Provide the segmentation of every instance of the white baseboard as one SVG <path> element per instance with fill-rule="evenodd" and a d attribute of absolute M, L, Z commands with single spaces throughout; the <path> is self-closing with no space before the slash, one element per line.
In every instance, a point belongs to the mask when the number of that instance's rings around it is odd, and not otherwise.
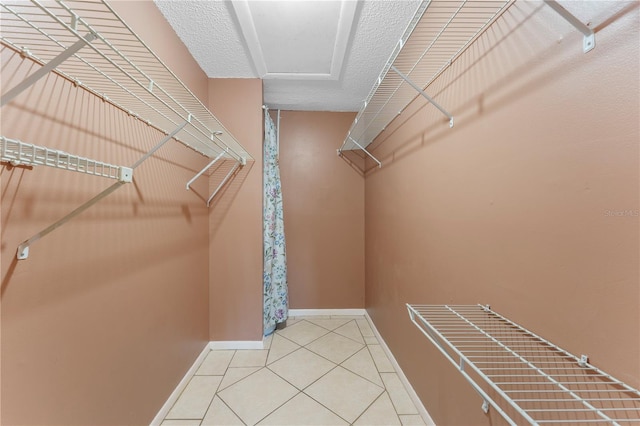
<path fill-rule="evenodd" d="M 179 397 L 206 357 L 210 350 L 209 345 L 205 345 L 204 349 L 196 359 L 193 364 L 171 394 L 150 424 L 150 426 L 160 426 L 166 416 Z"/>
<path fill-rule="evenodd" d="M 239 349 L 243 350 L 250 349 L 264 349 L 264 343 L 262 339 L 258 341 L 211 341 L 209 344 L 209 349 L 214 350 L 235 350 Z"/>
<path fill-rule="evenodd" d="M 365 309 L 289 309 L 288 313 L 290 317 L 305 316 L 361 316 L 365 315 L 366 311 Z"/>
<path fill-rule="evenodd" d="M 400 367 L 397 361 L 391 351 L 375 326 L 369 314 L 365 312 L 365 316 L 368 321 L 373 332 L 380 343 L 383 350 L 389 359 L 396 371 L 400 380 L 403 384 L 409 395 L 427 426 L 435 426 L 435 423 L 431 417 Z"/>

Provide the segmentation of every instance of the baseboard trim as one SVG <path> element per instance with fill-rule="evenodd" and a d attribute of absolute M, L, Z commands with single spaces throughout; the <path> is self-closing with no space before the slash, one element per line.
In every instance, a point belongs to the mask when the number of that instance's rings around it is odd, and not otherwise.
<path fill-rule="evenodd" d="M 150 426 L 160 426 L 172 407 L 188 384 L 189 382 L 205 359 L 210 350 L 209 344 L 207 344 L 179 383 L 166 401 L 150 424 Z"/>
<path fill-rule="evenodd" d="M 365 311 L 365 316 L 373 332 L 380 343 L 383 350 L 389 359 L 391 363 L 397 372 L 399 379 L 400 379 L 427 426 L 436 426 L 433 420 L 426 409 L 399 365 L 393 354 L 380 334 L 368 313 Z"/>
<path fill-rule="evenodd" d="M 233 350 L 259 349 L 264 349 L 264 343 L 263 339 L 258 341 L 211 341 L 209 344 L 209 349 L 214 350 L 226 350 L 224 349 Z"/>
<path fill-rule="evenodd" d="M 288 313 L 290 317 L 305 316 L 361 316 L 365 315 L 366 311 L 365 309 L 289 309 Z"/>

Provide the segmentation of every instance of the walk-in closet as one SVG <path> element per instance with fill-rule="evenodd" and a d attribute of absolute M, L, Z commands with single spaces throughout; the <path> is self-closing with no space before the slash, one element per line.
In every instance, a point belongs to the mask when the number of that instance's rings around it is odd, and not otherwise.
<path fill-rule="evenodd" d="M 640 425 L 640 5 L 639 1 L 499 0 L 219 0 L 0 0 L 0 272 L 0 425 L 140 425 L 185 426 L 226 425 Z"/>

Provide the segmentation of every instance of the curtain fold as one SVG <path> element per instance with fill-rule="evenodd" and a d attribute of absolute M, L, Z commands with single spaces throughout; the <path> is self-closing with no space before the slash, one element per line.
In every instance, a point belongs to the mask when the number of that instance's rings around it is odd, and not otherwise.
<path fill-rule="evenodd" d="M 264 272 L 263 279 L 264 301 L 264 335 L 270 335 L 275 329 L 277 324 L 285 321 L 288 316 L 288 299 L 287 274 L 282 195 L 278 159 L 278 143 L 275 125 L 267 110 L 265 110 L 265 134 L 263 158 L 263 183 L 264 189 L 263 198 Z"/>

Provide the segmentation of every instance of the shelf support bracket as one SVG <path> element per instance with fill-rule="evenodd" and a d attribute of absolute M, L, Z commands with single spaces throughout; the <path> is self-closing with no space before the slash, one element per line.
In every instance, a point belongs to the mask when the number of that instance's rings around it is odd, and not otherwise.
<path fill-rule="evenodd" d="M 368 151 L 353 138 L 350 136 L 346 137 L 353 143 L 357 146 L 367 155 L 372 159 L 378 164 L 378 168 L 381 168 L 382 164 L 379 160 Z M 342 149 L 338 150 L 338 155 L 342 154 Z"/>
<path fill-rule="evenodd" d="M 400 72 L 393 64 L 390 68 L 392 70 L 397 74 L 408 84 L 417 91 L 421 95 L 430 103 L 439 110 L 447 117 L 449 118 L 449 127 L 452 128 L 454 124 L 454 117 L 446 110 L 441 106 L 423 90 L 412 81 L 409 78 L 409 77 Z"/>
<path fill-rule="evenodd" d="M 207 170 L 215 164 L 226 152 L 227 151 L 223 151 L 209 163 L 199 172 L 190 180 L 187 182 L 186 187 L 187 190 L 190 190 L 190 185 L 202 175 Z"/>
<path fill-rule="evenodd" d="M 153 148 L 131 166 L 132 170 L 136 168 L 145 161 L 166 143 L 170 140 L 181 130 L 190 122 L 186 121 L 180 125 L 170 133 L 166 136 Z"/>
<path fill-rule="evenodd" d="M 545 3 L 549 6 L 579 31 L 584 35 L 583 40 L 583 48 L 584 54 L 595 48 L 595 34 L 593 30 L 578 19 L 571 13 L 557 2 L 554 0 L 545 0 Z"/>
<path fill-rule="evenodd" d="M 25 260 L 29 254 L 29 247 L 35 242 L 71 220 L 94 205 L 98 202 L 112 193 L 124 184 L 132 181 L 133 170 L 146 160 L 162 146 L 171 139 L 183 128 L 188 124 L 188 121 L 179 126 L 172 132 L 166 136 L 153 148 L 130 167 L 132 168 L 121 168 L 119 181 L 110 186 L 100 193 L 62 218 L 56 222 L 20 244 L 17 251 L 17 260 Z"/>
<path fill-rule="evenodd" d="M 0 106 L 3 106 L 17 96 L 67 59 L 96 38 L 95 34 L 90 32 L 71 46 L 23 80 L 23 81 L 2 95 L 0 101 Z"/>
<path fill-rule="evenodd" d="M 228 173 L 222 181 L 214 191 L 207 201 L 207 207 L 209 207 L 212 200 L 218 192 L 224 185 L 236 170 L 241 164 L 240 162 L 236 162 L 234 166 Z"/>
<path fill-rule="evenodd" d="M 27 258 L 29 254 L 29 246 L 32 244 L 66 223 L 98 202 L 112 193 L 125 183 L 124 181 L 118 181 L 110 186 L 87 202 L 74 210 L 56 222 L 20 244 L 17 251 L 17 259 L 22 260 Z"/>

